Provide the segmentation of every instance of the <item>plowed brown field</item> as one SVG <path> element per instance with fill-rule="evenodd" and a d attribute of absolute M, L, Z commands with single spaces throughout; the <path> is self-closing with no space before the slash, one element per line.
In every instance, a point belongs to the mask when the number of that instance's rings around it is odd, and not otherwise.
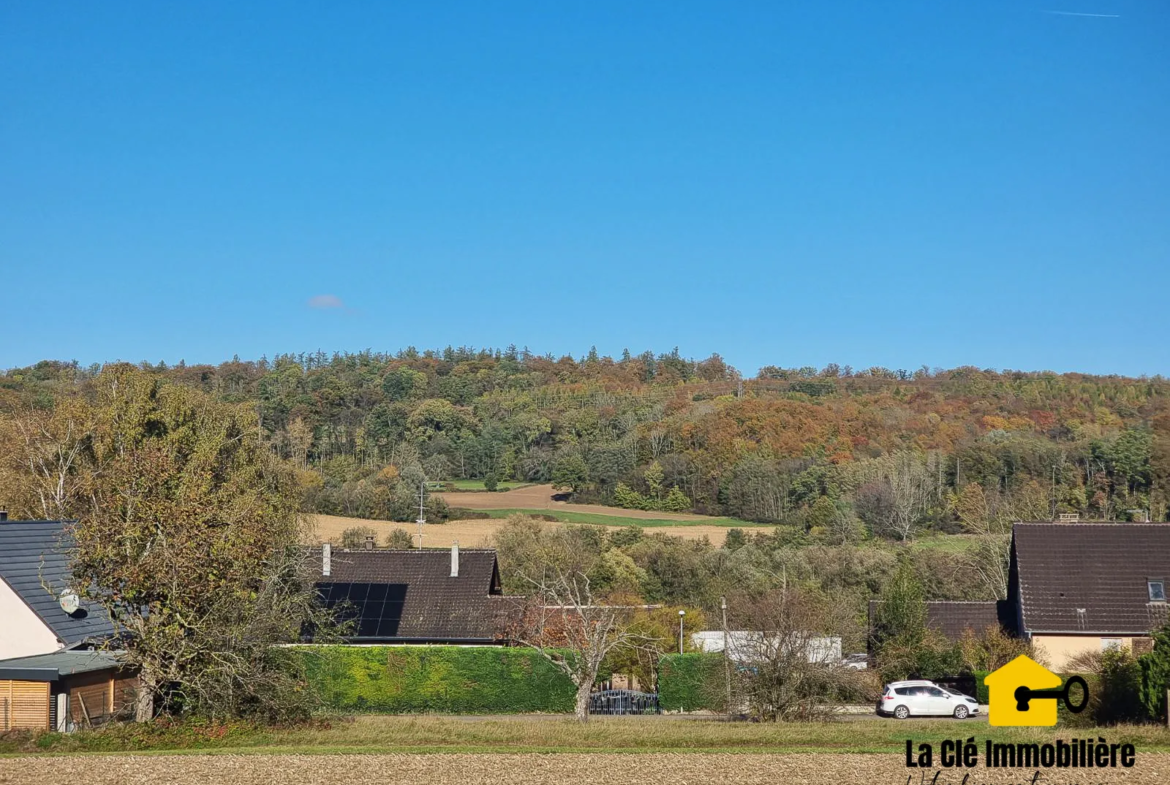
<path fill-rule="evenodd" d="M 509 785 L 552 785 L 557 782 L 578 785 L 608 785 L 632 778 L 655 782 L 699 785 L 709 783 L 749 783 L 753 785 L 902 785 L 909 774 L 912 783 L 931 782 L 934 771 L 907 770 L 901 755 L 892 754 L 679 754 L 455 754 L 281 755 L 265 754 L 183 755 L 96 755 L 0 759 L 0 782 L 4 785 L 245 785 L 362 785 L 411 783 Z M 1170 754 L 1139 753 L 1134 769 L 1042 770 L 1040 782 L 1046 785 L 1122 783 L 1129 785 L 1163 785 L 1170 781 Z M 968 773 L 971 785 L 1005 785 L 1032 781 L 1032 770 L 943 770 L 936 785 L 958 785 Z"/>

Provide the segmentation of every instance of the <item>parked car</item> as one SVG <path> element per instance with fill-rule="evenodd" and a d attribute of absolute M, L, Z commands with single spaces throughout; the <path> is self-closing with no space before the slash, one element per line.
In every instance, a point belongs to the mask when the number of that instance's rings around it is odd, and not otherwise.
<path fill-rule="evenodd" d="M 845 656 L 842 660 L 842 666 L 857 670 L 866 670 L 868 666 L 868 655 L 863 652 L 858 654 L 852 654 Z"/>
<path fill-rule="evenodd" d="M 947 690 L 928 680 L 914 680 L 889 683 L 885 686 L 877 707 L 877 714 L 904 719 L 913 716 L 954 716 L 957 720 L 980 714 L 980 707 L 975 699 L 952 690 Z"/>

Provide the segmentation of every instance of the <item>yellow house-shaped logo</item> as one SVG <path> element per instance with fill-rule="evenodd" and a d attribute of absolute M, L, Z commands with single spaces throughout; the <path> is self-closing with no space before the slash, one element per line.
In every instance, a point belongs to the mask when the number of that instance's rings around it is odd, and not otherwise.
<path fill-rule="evenodd" d="M 1052 699 L 1036 699 L 1029 701 L 1027 710 L 1019 710 L 1016 694 L 1017 688 L 1024 687 L 1034 690 L 1057 688 L 1061 687 L 1061 678 L 1025 655 L 1021 655 L 985 677 L 984 682 L 989 689 L 989 723 L 993 726 L 1055 726 L 1057 722 L 1057 701 Z"/>

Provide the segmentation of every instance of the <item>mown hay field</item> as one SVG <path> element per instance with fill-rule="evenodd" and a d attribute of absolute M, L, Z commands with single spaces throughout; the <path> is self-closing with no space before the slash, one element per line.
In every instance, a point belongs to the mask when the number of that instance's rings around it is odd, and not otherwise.
<path fill-rule="evenodd" d="M 448 547 L 456 541 L 463 547 L 479 547 L 488 545 L 492 535 L 504 525 L 504 517 L 497 518 L 466 520 L 453 520 L 445 523 L 424 525 L 424 547 Z M 316 529 L 313 537 L 314 543 L 329 541 L 337 544 L 346 529 L 357 527 L 369 527 L 376 532 L 380 544 L 384 544 L 386 536 L 395 528 L 405 529 L 412 537 L 418 533 L 417 524 L 374 520 L 327 515 L 315 515 Z M 654 526 L 648 532 L 697 540 L 706 537 L 717 547 L 722 545 L 730 527 L 718 525 L 699 525 L 690 524 L 675 526 Z M 771 531 L 770 527 L 742 527 L 745 533 Z M 548 522 L 549 526 L 570 525 L 574 521 Z M 605 525 L 608 530 L 622 529 L 625 525 Z M 616 522 L 622 519 L 610 518 Z M 541 511 L 531 511 L 537 515 Z"/>

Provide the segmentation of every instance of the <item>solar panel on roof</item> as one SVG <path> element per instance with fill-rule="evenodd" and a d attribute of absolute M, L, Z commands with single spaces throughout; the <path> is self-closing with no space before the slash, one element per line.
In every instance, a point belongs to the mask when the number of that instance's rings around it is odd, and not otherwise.
<path fill-rule="evenodd" d="M 397 636 L 408 587 L 404 584 L 322 583 L 317 586 L 326 607 L 336 610 L 338 620 L 353 623 L 353 635 L 364 638 L 391 638 Z"/>

